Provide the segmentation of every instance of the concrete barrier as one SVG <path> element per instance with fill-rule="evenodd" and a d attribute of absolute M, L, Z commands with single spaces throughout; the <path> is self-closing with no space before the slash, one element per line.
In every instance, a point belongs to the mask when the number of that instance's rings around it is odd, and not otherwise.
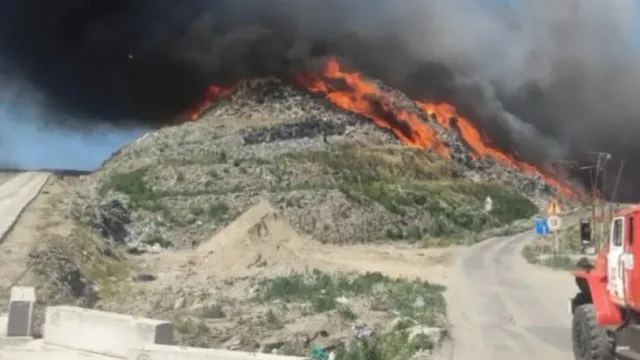
<path fill-rule="evenodd" d="M 248 353 L 244 352 L 214 349 L 197 348 L 173 346 L 161 345 L 152 345 L 146 345 L 140 350 L 131 351 L 127 360 L 246 360 L 304 360 L 309 358 L 257 353 Z"/>
<path fill-rule="evenodd" d="M 173 344 L 173 327 L 171 322 L 156 320 L 69 306 L 47 307 L 43 336 L 44 344 L 119 358 L 125 358 L 134 350 L 141 349 L 150 344 L 162 344 L 169 345 Z"/>
<path fill-rule="evenodd" d="M 10 301 L 6 335 L 9 337 L 29 337 L 33 336 L 33 322 L 34 308 L 36 301 L 35 288 L 31 287 L 12 287 Z"/>

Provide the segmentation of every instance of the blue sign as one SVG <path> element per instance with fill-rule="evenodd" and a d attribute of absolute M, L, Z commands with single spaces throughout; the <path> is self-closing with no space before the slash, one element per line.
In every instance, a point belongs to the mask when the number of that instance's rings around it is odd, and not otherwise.
<path fill-rule="evenodd" d="M 536 234 L 541 235 L 545 235 L 549 234 L 550 231 L 549 226 L 548 219 L 544 218 L 542 219 L 536 219 L 535 226 L 535 228 Z"/>

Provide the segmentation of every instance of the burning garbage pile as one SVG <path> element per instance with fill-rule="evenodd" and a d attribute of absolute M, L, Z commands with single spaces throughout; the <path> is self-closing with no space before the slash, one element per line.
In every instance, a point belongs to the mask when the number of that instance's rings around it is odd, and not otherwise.
<path fill-rule="evenodd" d="M 316 109 L 293 123 L 278 124 L 247 133 L 242 139 L 248 145 L 300 138 L 324 137 L 345 134 L 349 128 L 365 121 L 373 124 L 391 134 L 406 146 L 435 152 L 460 166 L 462 176 L 512 184 L 522 192 L 535 197 L 561 193 L 565 197 L 575 197 L 578 193 L 572 185 L 553 176 L 547 170 L 520 160 L 516 157 L 497 148 L 485 134 L 468 119 L 458 115 L 455 108 L 448 104 L 409 99 L 406 95 L 362 74 L 347 68 L 336 58 L 330 58 L 320 71 L 297 75 L 293 83 L 300 92 L 306 91 L 328 101 L 335 107 L 353 116 L 338 118 L 330 112 L 321 114 Z M 253 82 L 252 96 L 258 97 L 257 102 L 278 101 L 278 98 L 288 97 L 305 101 L 293 88 L 285 89 L 282 82 Z M 205 99 L 180 118 L 196 121 L 218 102 L 224 102 L 226 97 L 235 91 L 233 86 L 212 86 L 208 89 Z M 303 107 L 316 105 L 296 104 Z"/>

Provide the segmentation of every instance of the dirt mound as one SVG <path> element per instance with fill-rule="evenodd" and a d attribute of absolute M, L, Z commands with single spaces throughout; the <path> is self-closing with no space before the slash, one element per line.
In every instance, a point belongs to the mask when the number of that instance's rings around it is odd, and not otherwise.
<path fill-rule="evenodd" d="M 204 242 L 196 251 L 204 255 L 203 262 L 209 267 L 213 267 L 222 272 L 241 272 L 245 270 L 253 270 L 278 267 L 287 267 L 293 263 L 299 263 L 301 254 L 307 253 L 306 249 L 313 245 L 310 240 L 298 234 L 279 212 L 270 205 L 268 201 L 262 199 L 258 204 L 252 207 L 208 241 Z"/>

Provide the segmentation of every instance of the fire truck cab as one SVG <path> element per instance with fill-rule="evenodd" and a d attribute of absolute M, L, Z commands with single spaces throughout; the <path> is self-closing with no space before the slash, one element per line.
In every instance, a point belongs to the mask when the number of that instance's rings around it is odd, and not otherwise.
<path fill-rule="evenodd" d="M 577 295 L 569 300 L 569 309 L 573 317 L 572 330 L 573 349 L 576 360 L 603 360 L 626 359 L 640 360 L 640 267 L 635 266 L 636 259 L 640 259 L 640 206 L 619 211 L 610 222 L 610 237 L 593 262 L 584 257 L 578 261 L 577 268 L 573 273 L 578 289 Z M 588 222 L 583 221 L 581 227 L 581 240 L 584 247 L 592 243 L 590 226 L 585 226 Z"/>

